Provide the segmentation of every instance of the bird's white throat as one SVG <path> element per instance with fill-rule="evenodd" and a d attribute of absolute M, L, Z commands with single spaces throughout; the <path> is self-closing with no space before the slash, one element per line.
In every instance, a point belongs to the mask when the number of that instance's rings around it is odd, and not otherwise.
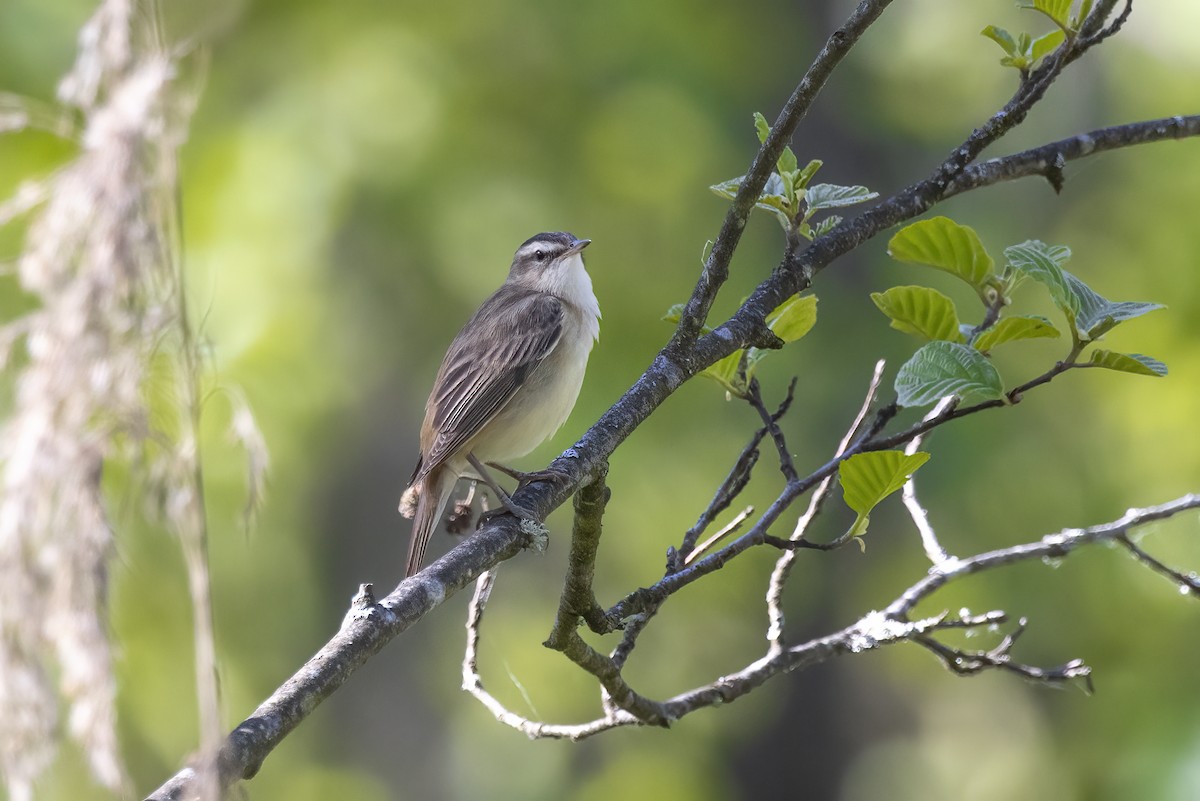
<path fill-rule="evenodd" d="M 542 289 L 573 305 L 583 314 L 586 330 L 593 340 L 598 339 L 601 314 L 597 299 L 594 293 L 591 279 L 585 268 L 582 258 L 579 254 L 575 254 L 564 260 L 555 270 L 545 273 L 541 278 L 547 282 Z"/>

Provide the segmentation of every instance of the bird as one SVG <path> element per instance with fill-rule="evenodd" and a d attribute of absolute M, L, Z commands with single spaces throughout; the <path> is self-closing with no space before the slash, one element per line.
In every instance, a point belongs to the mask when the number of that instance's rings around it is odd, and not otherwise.
<path fill-rule="evenodd" d="M 496 494 L 506 509 L 521 518 L 535 519 L 534 513 L 517 505 L 487 472 L 486 463 L 518 479 L 518 487 L 529 481 L 562 479 L 559 472 L 520 473 L 498 464 L 524 456 L 555 433 L 567 419 L 578 398 L 590 353 L 599 336 L 600 308 L 581 254 L 591 241 L 565 232 L 542 232 L 528 239 L 515 251 L 507 277 L 499 289 L 487 298 L 454 338 L 441 363 L 425 407 L 418 462 L 400 503 L 400 514 L 413 520 L 405 577 L 415 574 L 422 566 L 425 550 L 459 478 L 482 479 Z"/>

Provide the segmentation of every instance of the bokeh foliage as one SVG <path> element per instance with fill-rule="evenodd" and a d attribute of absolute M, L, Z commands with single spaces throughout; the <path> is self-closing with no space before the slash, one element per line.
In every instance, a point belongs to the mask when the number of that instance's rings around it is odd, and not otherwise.
<path fill-rule="evenodd" d="M 209 81 L 183 159 L 185 238 L 196 316 L 211 344 L 211 383 L 243 388 L 274 456 L 267 504 L 254 530 L 242 532 L 243 462 L 226 438 L 229 411 L 219 392 L 207 404 L 207 460 L 219 653 L 226 720 L 235 724 L 327 638 L 361 580 L 389 589 L 401 574 L 407 528 L 394 509 L 413 460 L 421 406 L 446 342 L 502 274 L 516 244 L 539 230 L 565 229 L 596 241 L 586 254 L 606 318 L 578 407 L 562 433 L 527 461 L 536 468 L 565 446 L 635 378 L 667 335 L 661 311 L 688 293 L 725 208 L 706 187 L 744 171 L 752 154 L 751 112 L 778 108 L 821 38 L 850 3 L 480 3 L 469 8 L 421 2 L 229 1 L 166 6 L 176 36 L 211 41 Z M 455 599 L 379 656 L 289 739 L 247 788 L 253 798 L 632 798 L 1192 799 L 1200 785 L 1196 605 L 1116 551 L 1093 551 L 1052 566 L 1020 566 L 950 590 L 937 603 L 1002 608 L 1032 617 L 1023 655 L 1052 664 L 1079 655 L 1096 668 L 1097 696 L 1046 691 L 1001 675 L 955 680 L 916 648 L 893 649 L 783 678 L 733 707 L 688 718 L 671 731 L 621 731 L 578 745 L 530 741 L 501 727 L 458 690 L 464 598 Z M 1160 382 L 1095 369 L 1071 374 L 1013 409 L 968 418 L 934 436 L 918 483 L 947 548 L 961 554 L 1118 516 L 1124 508 L 1193 490 L 1200 465 L 1194 398 L 1200 382 L 1200 229 L 1192 222 L 1200 180 L 1200 148 L 1187 141 L 1123 151 L 1072 164 L 1062 197 L 1033 179 L 955 198 L 937 211 L 974 228 L 991 251 L 1031 239 L 1070 245 L 1073 271 L 1104 296 L 1162 301 L 1170 308 L 1110 333 L 1106 348 L 1152 353 L 1172 367 Z M 1041 23 L 1007 4 L 918 1 L 891 8 L 829 86 L 792 145 L 801 162 L 823 160 L 821 179 L 888 193 L 923 174 L 1009 93 L 1016 75 L 978 33 L 988 23 L 1019 32 Z M 162 781 L 196 744 L 188 602 L 178 545 L 137 515 L 136 486 L 113 480 L 121 544 L 113 582 L 113 636 L 118 639 L 122 737 L 139 790 Z M 691 523 L 757 421 L 708 382 L 691 382 L 617 452 L 597 588 L 605 599 L 658 576 L 665 548 Z M 810 334 L 757 370 L 769 403 L 799 373 L 798 402 L 785 424 L 802 470 L 822 464 L 859 401 L 875 357 L 889 356 L 893 372 L 913 352 L 912 340 L 891 331 L 869 296 L 899 284 L 930 283 L 966 309 L 974 294 L 951 278 L 889 260 L 882 237 L 819 276 L 820 321 Z M 1200 12 L 1185 0 L 1138 6 L 1125 33 L 1075 66 L 1004 147 L 1013 150 L 1105 124 L 1193 111 L 1200 64 L 1192 37 Z M 570 518 L 560 510 L 546 557 L 523 556 L 501 569 L 481 658 L 491 689 L 517 709 L 555 719 L 581 718 L 596 709 L 591 683 L 539 644 L 550 626 Z M 643 692 L 662 695 L 736 667 L 761 649 L 765 620 L 759 588 L 770 557 L 753 553 L 669 605 L 649 630 L 628 675 Z M 822 632 L 884 602 L 926 569 L 914 531 L 891 499 L 874 511 L 866 548 L 801 559 L 788 604 L 795 637 Z M 91 4 L 77 0 L 9 0 L 0 6 L 0 88 L 50 100 Z M 776 262 L 784 242 L 767 214 L 752 221 L 716 314 L 729 311 Z M 53 168 L 72 152 L 49 134 L 22 133 L 0 139 L 0 191 Z M 1144 544 L 1175 565 L 1200 566 L 1195 517 L 1156 527 Z M 1037 339 L 994 355 L 1004 376 L 1034 375 L 1062 346 Z M 98 797 L 70 750 L 42 788 L 45 799 Z M 765 503 L 777 487 L 765 460 L 748 502 Z M 25 304 L 8 276 L 0 279 L 0 308 L 9 313 Z M 848 509 L 824 521 L 832 537 L 854 520 Z M 20 241 L 6 229 L 0 259 L 12 258 Z M 1054 315 L 1049 299 L 1030 313 Z"/>

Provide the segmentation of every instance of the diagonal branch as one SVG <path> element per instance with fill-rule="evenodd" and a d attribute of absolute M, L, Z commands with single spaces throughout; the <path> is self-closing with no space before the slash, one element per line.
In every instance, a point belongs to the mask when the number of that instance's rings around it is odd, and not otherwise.
<path fill-rule="evenodd" d="M 755 157 L 728 211 L 700 278 L 681 315 L 679 326 L 665 352 L 678 353 L 693 342 L 700 333 L 713 302 L 729 273 L 729 266 L 751 212 L 787 143 L 835 69 L 867 30 L 890 4 L 893 0 L 862 0 L 845 23 L 832 33 L 788 99 Z"/>
<path fill-rule="evenodd" d="M 222 788 L 255 776 L 263 762 L 280 742 L 375 653 L 489 568 L 519 553 L 533 538 L 533 534 L 522 530 L 513 518 L 501 518 L 489 525 L 483 536 L 470 537 L 415 576 L 402 582 L 392 593 L 376 603 L 366 584 L 338 632 L 303 666 L 227 736 L 218 757 L 219 780 Z M 194 796 L 195 771 L 187 766 L 147 797 L 149 801 L 180 801 Z"/>
<path fill-rule="evenodd" d="M 1183 594 L 1190 594 L 1194 597 L 1200 597 L 1200 576 L 1194 571 L 1185 574 L 1166 565 L 1135 544 L 1127 533 L 1123 533 L 1115 539 L 1141 562 L 1152 570 L 1176 583 Z"/>

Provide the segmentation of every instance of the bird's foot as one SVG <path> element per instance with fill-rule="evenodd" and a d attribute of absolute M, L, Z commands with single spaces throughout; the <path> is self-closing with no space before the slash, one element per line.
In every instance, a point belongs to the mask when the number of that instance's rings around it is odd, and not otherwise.
<path fill-rule="evenodd" d="M 528 508 L 514 502 L 511 497 L 501 498 L 502 506 L 496 509 L 484 511 L 478 516 L 477 528 L 481 527 L 488 521 L 495 517 L 506 514 L 511 514 L 522 520 L 536 522 L 540 521 L 537 514 Z"/>
<path fill-rule="evenodd" d="M 530 472 L 522 472 L 494 462 L 487 462 L 488 466 L 496 469 L 514 479 L 518 482 L 518 489 L 536 481 L 545 481 L 557 484 L 563 484 L 570 480 L 569 475 L 563 470 L 552 468 Z"/>

